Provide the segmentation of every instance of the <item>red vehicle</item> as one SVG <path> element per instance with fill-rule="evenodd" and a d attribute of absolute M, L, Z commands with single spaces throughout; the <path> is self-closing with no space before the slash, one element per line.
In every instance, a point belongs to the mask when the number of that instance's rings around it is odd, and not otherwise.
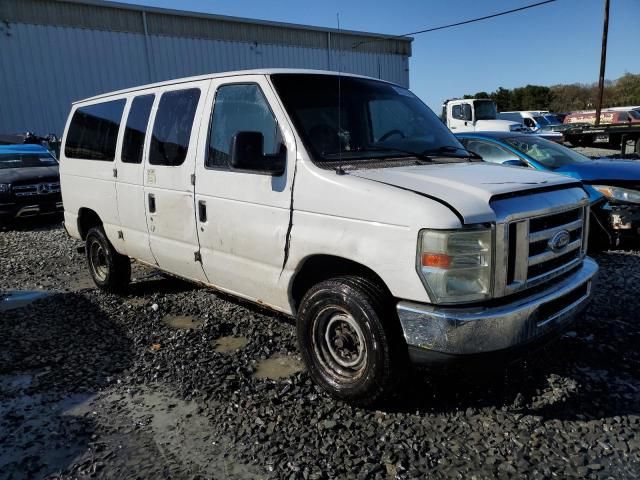
<path fill-rule="evenodd" d="M 601 112 L 600 117 L 600 125 L 609 124 L 632 123 L 640 123 L 640 112 L 636 110 L 630 110 L 626 111 L 622 110 L 606 110 Z M 584 123 L 595 124 L 596 112 L 594 111 L 590 111 L 586 112 L 573 112 L 567 115 L 564 120 L 563 124 L 569 124 Z"/>
<path fill-rule="evenodd" d="M 640 154 L 640 110 L 633 108 L 626 109 L 620 108 L 603 110 L 600 115 L 600 125 L 595 126 L 595 111 L 575 112 L 568 114 L 564 119 L 564 124 L 570 127 L 562 132 L 567 142 L 574 146 L 595 146 L 603 148 L 618 149 L 625 153 L 627 146 L 632 145 L 636 154 Z"/>

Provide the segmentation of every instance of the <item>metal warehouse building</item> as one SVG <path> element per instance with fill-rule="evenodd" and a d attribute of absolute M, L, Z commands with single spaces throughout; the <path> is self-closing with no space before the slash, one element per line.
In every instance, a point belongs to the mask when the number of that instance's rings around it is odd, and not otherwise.
<path fill-rule="evenodd" d="M 40 135 L 51 133 L 61 135 L 71 102 L 101 93 L 147 83 L 212 72 L 267 67 L 288 67 L 336 70 L 372 76 L 408 86 L 412 39 L 357 32 L 178 11 L 91 0 L 0 0 L 0 133 L 18 133 L 30 131 Z"/>

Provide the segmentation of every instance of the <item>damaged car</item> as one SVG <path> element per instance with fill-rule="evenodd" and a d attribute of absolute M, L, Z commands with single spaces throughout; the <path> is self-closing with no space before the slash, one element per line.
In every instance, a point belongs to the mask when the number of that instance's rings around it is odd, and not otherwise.
<path fill-rule="evenodd" d="M 19 145 L 0 145 L 0 224 L 5 224 L 17 218 L 62 213 L 63 209 L 60 189 L 59 168 L 58 162 L 51 152 L 43 146 L 31 144 L 21 144 Z"/>
<path fill-rule="evenodd" d="M 97 287 L 114 293 L 125 290 L 131 278 L 131 259 L 297 318 L 297 341 L 311 379 L 337 398 L 367 405 L 393 394 L 413 363 L 424 365 L 454 364 L 466 360 L 477 363 L 482 356 L 522 354 L 556 336 L 577 319 L 588 303 L 598 266 L 587 254 L 589 199 L 580 182 L 567 176 L 506 168 L 476 160 L 418 97 L 402 86 L 371 78 L 331 72 L 278 69 L 220 73 L 142 86 L 96 96 L 72 104 L 61 147 L 61 176 L 67 232 L 84 243 L 88 269 Z"/>
<path fill-rule="evenodd" d="M 581 181 L 590 195 L 592 202 L 592 242 L 594 246 L 607 247 L 619 246 L 624 240 L 636 240 L 640 238 L 640 163 L 632 160 L 600 159 L 594 160 L 571 149 L 535 136 L 511 134 L 505 132 L 459 133 L 457 138 L 470 150 L 489 162 L 548 171 L 573 177 Z"/>

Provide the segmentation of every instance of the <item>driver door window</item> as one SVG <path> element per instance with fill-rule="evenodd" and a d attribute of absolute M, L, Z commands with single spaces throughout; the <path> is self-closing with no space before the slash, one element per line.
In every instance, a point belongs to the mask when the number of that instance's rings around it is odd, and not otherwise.
<path fill-rule="evenodd" d="M 207 159 L 205 164 L 207 168 L 230 169 L 230 160 L 229 156 L 232 139 L 240 131 L 261 132 L 264 138 L 264 155 L 276 154 L 280 146 L 278 125 L 266 99 L 259 86 L 255 84 L 230 84 L 220 86 L 216 94 L 212 116 L 209 137 L 209 145 Z"/>

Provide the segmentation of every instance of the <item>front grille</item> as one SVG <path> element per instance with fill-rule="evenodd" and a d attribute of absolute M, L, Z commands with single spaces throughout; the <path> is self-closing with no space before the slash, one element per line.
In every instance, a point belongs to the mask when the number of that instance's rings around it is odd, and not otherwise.
<path fill-rule="evenodd" d="M 43 182 L 41 183 L 34 184 L 16 185 L 12 187 L 13 194 L 17 197 L 23 197 L 32 196 L 47 195 L 60 192 L 60 182 Z"/>
<path fill-rule="evenodd" d="M 580 206 L 576 208 L 555 213 L 522 219 L 509 223 L 506 230 L 508 238 L 507 268 L 505 289 L 507 293 L 538 285 L 575 267 L 581 262 L 584 254 L 585 214 L 587 207 Z"/>
<path fill-rule="evenodd" d="M 537 311 L 538 317 L 537 325 L 541 326 L 550 321 L 564 310 L 584 298 L 589 294 L 589 284 L 585 283 L 584 285 L 556 299 L 542 305 Z"/>

